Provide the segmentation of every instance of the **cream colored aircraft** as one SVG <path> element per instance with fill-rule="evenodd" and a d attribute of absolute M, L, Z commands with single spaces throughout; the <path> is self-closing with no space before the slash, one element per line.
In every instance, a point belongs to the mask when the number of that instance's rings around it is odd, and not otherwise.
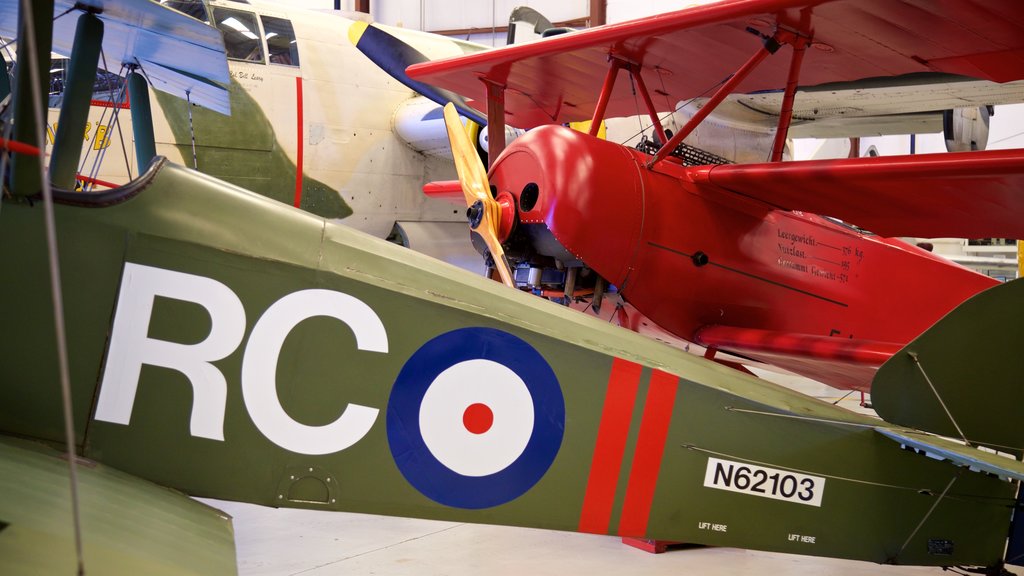
<path fill-rule="evenodd" d="M 421 191 L 424 182 L 455 179 L 440 107 L 393 79 L 355 47 L 349 37 L 365 29 L 368 15 L 304 10 L 271 3 L 216 0 L 165 0 L 160 3 L 216 25 L 223 35 L 230 75 L 230 116 L 195 103 L 195 94 L 182 100 L 159 90 L 150 91 L 157 154 L 226 181 L 328 217 L 344 219 L 345 223 L 376 236 L 416 234 L 433 245 L 468 247 L 464 211 L 445 201 L 429 199 Z M 119 94 L 118 69 L 98 75 L 79 172 L 86 186 L 123 183 L 139 173 L 128 106 Z M 482 50 L 486 47 L 432 34 L 373 24 L 432 59 Z M 52 144 L 67 60 L 54 59 L 51 72 L 51 109 L 47 137 Z M 474 266 L 482 267 L 472 250 Z"/>
<path fill-rule="evenodd" d="M 366 28 L 367 14 L 304 10 L 277 3 L 218 0 L 163 0 L 159 3 L 215 25 L 223 35 L 230 75 L 230 112 L 196 104 L 195 94 L 184 101 L 158 89 L 151 92 L 157 154 L 224 180 L 327 217 L 343 219 L 346 224 L 380 237 L 393 236 L 414 248 L 470 268 L 482 269 L 481 261 L 468 247 L 463 211 L 448 202 L 428 198 L 420 191 L 425 183 L 455 179 L 439 106 L 392 77 L 405 74 L 402 54 L 387 63 L 374 62 L 353 45 Z M 909 87 L 845 86 L 841 89 L 800 91 L 798 101 L 813 113 L 798 115 L 794 128 L 802 136 L 864 135 L 941 130 L 944 111 L 954 123 L 966 112 L 978 116 L 979 106 L 1020 100 L 1024 86 L 1013 82 L 965 99 L 961 81 L 955 100 L 939 89 L 952 85 L 943 77 Z M 124 183 L 140 170 L 132 140 L 132 121 L 116 77 L 124 72 L 114 69 L 98 77 L 79 170 L 87 185 Z M 753 95 L 757 103 L 732 99 L 686 141 L 730 161 L 761 161 L 770 152 L 780 95 L 775 93 Z M 483 50 L 488 47 L 427 33 L 374 24 L 368 29 L 392 35 L 400 49 L 412 48 L 426 58 L 435 59 Z M 609 139 L 633 145 L 653 131 L 642 116 L 609 122 Z M 67 61 L 55 59 L 51 72 L 51 111 L 47 137 L 53 142 Z M 701 99 L 677 104 L 678 113 L 664 122 L 667 129 L 676 130 L 704 103 Z M 873 106 L 841 107 L 833 101 L 851 98 L 852 93 Z M 987 133 L 988 115 L 964 123 Z M 980 137 L 965 129 L 958 139 L 973 142 Z M 535 30 L 552 26 L 546 20 L 535 26 Z"/>

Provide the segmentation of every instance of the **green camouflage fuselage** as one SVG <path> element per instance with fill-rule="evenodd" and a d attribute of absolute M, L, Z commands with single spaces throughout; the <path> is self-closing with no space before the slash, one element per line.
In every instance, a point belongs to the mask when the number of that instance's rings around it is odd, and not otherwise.
<path fill-rule="evenodd" d="M 902 564 L 993 565 L 1002 558 L 1015 485 L 908 452 L 873 429 L 885 424 L 789 391 L 188 170 L 165 163 L 152 169 L 131 193 L 119 194 L 104 206 L 58 205 L 57 218 L 77 436 L 83 456 L 190 494 L 264 504 L 585 531 Z M 0 432 L 57 444 L 63 437 L 41 206 L 5 202 L 0 229 L 7 280 L 0 288 L 4 319 L 0 353 Z"/>

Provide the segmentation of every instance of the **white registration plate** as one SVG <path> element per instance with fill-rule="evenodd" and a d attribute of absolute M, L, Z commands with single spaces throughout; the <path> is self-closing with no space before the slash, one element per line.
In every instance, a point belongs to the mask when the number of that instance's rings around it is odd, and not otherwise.
<path fill-rule="evenodd" d="M 822 477 L 807 475 L 745 463 L 735 462 L 709 457 L 704 482 L 705 487 L 713 488 L 820 507 L 826 479 Z"/>

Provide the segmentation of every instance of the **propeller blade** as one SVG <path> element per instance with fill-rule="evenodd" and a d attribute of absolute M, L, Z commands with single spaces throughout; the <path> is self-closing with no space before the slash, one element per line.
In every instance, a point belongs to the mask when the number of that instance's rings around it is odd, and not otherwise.
<path fill-rule="evenodd" d="M 454 160 L 459 179 L 467 205 L 471 211 L 477 211 L 480 221 L 472 228 L 484 239 L 503 282 L 510 287 L 515 287 L 510 267 L 498 237 L 498 224 L 500 220 L 500 206 L 491 195 L 486 171 L 473 145 L 468 136 L 453 103 L 447 103 L 444 108 L 444 117 Z"/>
<path fill-rule="evenodd" d="M 407 43 L 373 24 L 357 21 L 351 24 L 348 34 L 351 43 L 386 73 L 415 92 L 440 105 L 450 102 L 454 103 L 460 114 L 483 126 L 487 124 L 486 118 L 470 106 L 461 95 L 414 80 L 405 73 L 406 68 L 413 64 L 428 62 L 429 58 Z"/>

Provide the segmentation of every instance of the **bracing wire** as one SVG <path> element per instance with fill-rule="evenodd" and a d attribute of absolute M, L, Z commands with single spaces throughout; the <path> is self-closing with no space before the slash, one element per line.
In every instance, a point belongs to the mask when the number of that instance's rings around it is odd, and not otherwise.
<path fill-rule="evenodd" d="M 192 107 L 190 99 L 190 94 L 191 90 L 185 90 L 188 115 L 191 138 L 191 142 L 193 157 L 194 169 L 198 171 L 198 164 L 197 157 L 195 136 L 192 113 Z"/>
<path fill-rule="evenodd" d="M 126 147 L 125 140 L 120 121 L 118 118 L 115 122 L 117 129 L 123 156 L 125 162 L 127 177 L 130 182 L 133 178 L 131 165 Z M 117 103 L 118 106 L 123 106 L 127 89 L 127 78 L 126 76 Z"/>
<path fill-rule="evenodd" d="M 730 79 L 732 75 L 730 74 L 717 83 L 710 86 L 701 93 L 693 97 L 677 109 L 682 109 L 691 104 L 698 99 L 703 97 L 714 90 L 720 87 Z M 628 142 L 641 135 L 645 129 L 643 129 L 623 140 L 623 142 Z M 659 117 L 659 122 L 663 122 L 670 117 L 676 110 L 672 110 Z"/>
<path fill-rule="evenodd" d="M 630 67 L 629 74 L 629 78 L 631 90 L 633 96 L 637 119 L 640 130 L 639 130 L 638 134 L 642 133 L 647 129 L 644 125 L 643 115 L 640 109 L 635 81 L 634 80 L 632 69 Z"/>
<path fill-rule="evenodd" d="M 98 140 L 99 136 L 99 127 L 104 126 L 103 136 L 105 140 L 111 137 L 111 129 L 115 123 L 119 125 L 118 121 L 121 108 L 120 103 L 124 101 L 124 95 L 126 91 L 127 80 L 121 82 L 112 107 L 113 110 L 109 121 L 104 121 L 106 117 L 106 109 L 102 114 L 100 120 L 97 124 L 97 131 L 94 137 L 94 142 L 98 142 L 100 146 L 89 174 L 92 178 L 97 178 L 100 167 L 105 159 L 107 150 L 107 146 L 102 146 L 103 142 Z M 127 65 L 123 63 L 117 77 L 122 78 L 121 74 L 125 72 Z M 108 71 L 105 55 L 101 52 L 103 59 L 103 70 Z M 127 165 L 127 154 L 125 154 L 125 160 Z M 130 178 L 130 168 L 129 170 L 129 180 Z"/>
<path fill-rule="evenodd" d="M 60 274 L 53 197 L 48 172 L 40 156 L 39 166 L 43 201 L 52 300 L 54 311 L 54 323 L 62 398 L 66 447 L 68 458 L 71 503 L 77 560 L 77 575 L 82 576 L 85 572 L 78 491 L 78 482 L 76 449 L 66 335 Z M 38 42 L 33 25 L 32 0 L 21 0 L 21 8 L 25 23 L 25 36 L 28 70 L 31 82 L 33 110 L 35 117 L 37 142 L 42 146 L 45 137 L 44 116 L 40 86 L 39 60 L 36 49 Z"/>
<path fill-rule="evenodd" d="M 99 166 L 102 161 L 102 150 L 100 150 L 92 162 L 92 166 L 87 174 L 95 177 L 98 172 Z M 86 172 L 85 167 L 88 162 L 93 146 L 86 146 L 84 157 L 81 160 L 78 172 L 81 174 Z M 94 135 L 95 142 L 95 135 L 98 134 L 98 127 L 105 124 L 107 111 L 105 108 L 101 113 L 100 117 L 96 123 L 97 131 Z M 105 56 L 105 52 L 101 50 L 100 55 L 103 62 L 103 69 L 107 71 L 107 65 Z M 88 189 L 93 185 L 88 183 L 83 183 L 83 191 Z"/>

